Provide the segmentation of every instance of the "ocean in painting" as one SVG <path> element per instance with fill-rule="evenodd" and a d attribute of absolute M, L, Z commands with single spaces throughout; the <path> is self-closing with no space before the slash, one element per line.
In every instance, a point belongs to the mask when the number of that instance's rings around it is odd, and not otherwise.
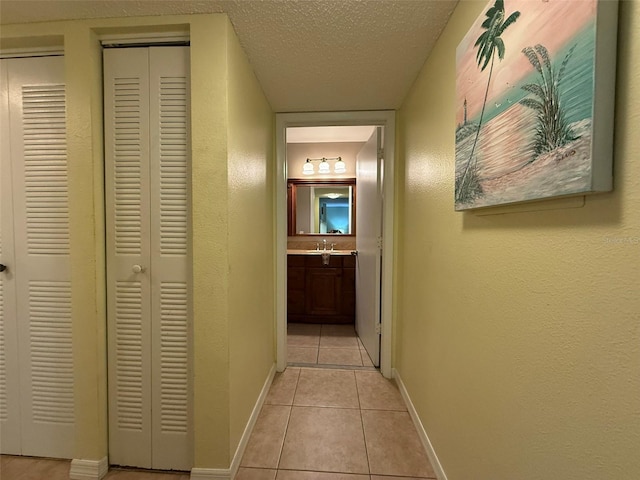
<path fill-rule="evenodd" d="M 594 79 L 595 20 L 573 36 L 551 60 L 555 72 L 559 67 L 573 46 L 566 68 L 566 72 L 559 86 L 559 100 L 575 139 L 567 144 L 552 151 L 537 156 L 534 150 L 536 111 L 520 103 L 523 98 L 532 96 L 521 86 L 538 82 L 540 74 L 530 65 L 531 73 L 515 85 L 505 85 L 502 94 L 488 101 L 474 154 L 477 175 L 483 191 L 471 202 L 455 204 L 458 210 L 519 202 L 590 191 L 592 183 L 592 165 L 591 152 Z M 475 139 L 479 118 L 469 118 L 467 124 L 459 124 L 456 133 L 456 176 L 461 175 L 469 160 Z M 529 46 L 533 47 L 537 43 L 544 45 L 544 39 L 532 39 Z M 506 48 L 517 48 L 512 45 Z"/>

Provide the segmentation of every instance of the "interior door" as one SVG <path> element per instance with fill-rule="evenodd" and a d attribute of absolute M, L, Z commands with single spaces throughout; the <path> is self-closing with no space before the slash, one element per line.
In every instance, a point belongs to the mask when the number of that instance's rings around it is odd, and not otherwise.
<path fill-rule="evenodd" d="M 21 454 L 19 375 L 18 345 L 15 282 L 14 271 L 15 265 L 13 225 L 12 180 L 11 150 L 10 146 L 8 69 L 7 60 L 0 60 L 0 201 L 0 260 L 3 270 L 0 274 L 0 454 Z"/>
<path fill-rule="evenodd" d="M 151 468 L 151 375 L 150 352 L 151 347 L 149 245 L 150 218 L 149 213 L 149 95 L 148 54 L 145 48 L 130 48 L 123 55 L 120 50 L 110 49 L 104 51 L 104 67 L 106 208 L 108 332 L 109 368 L 109 457 L 112 464 Z"/>
<path fill-rule="evenodd" d="M 20 425 L 17 437 L 7 441 L 13 451 L 19 441 L 21 454 L 67 458 L 73 457 L 75 419 L 74 414 L 68 190 L 64 61 L 61 56 L 2 60 L 5 65 L 2 91 L 8 93 L 8 103 L 3 100 L 2 127 L 2 254 L 8 268 L 2 274 L 2 338 L 5 365 L 0 366 L 0 383 L 6 385 L 6 410 L 2 427 L 3 453 L 5 436 L 15 431 L 17 417 Z M 16 374 L 20 386 L 16 390 Z M 17 349 L 18 363 L 14 365 Z M 5 433 L 5 420 L 9 426 Z"/>
<path fill-rule="evenodd" d="M 189 47 L 105 49 L 104 59 L 107 267 L 109 382 L 109 427 L 110 461 L 114 464 L 147 468 L 187 470 L 191 467 L 191 447 L 189 431 L 189 297 L 187 263 L 188 237 L 189 81 Z"/>
<path fill-rule="evenodd" d="M 382 219 L 381 164 L 379 153 L 381 149 L 382 128 L 378 126 L 356 157 L 357 183 L 356 208 L 356 240 L 357 252 L 356 291 L 356 330 L 374 365 L 379 367 L 380 359 L 380 314 L 381 260 L 382 251 L 381 246 Z"/>

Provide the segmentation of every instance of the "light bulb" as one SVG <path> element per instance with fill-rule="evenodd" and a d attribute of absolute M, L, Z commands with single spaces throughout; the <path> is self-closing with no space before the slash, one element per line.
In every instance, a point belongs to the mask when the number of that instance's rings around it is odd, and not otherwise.
<path fill-rule="evenodd" d="M 346 165 L 344 161 L 342 161 L 341 157 L 338 157 L 338 161 L 335 163 L 334 168 L 335 173 L 345 173 L 346 171 Z"/>
<path fill-rule="evenodd" d="M 304 163 L 303 168 L 303 174 L 308 175 L 314 174 L 314 167 L 310 160 L 310 159 L 307 158 L 306 163 Z"/>
<path fill-rule="evenodd" d="M 319 166 L 319 170 L 318 168 L 319 173 L 324 174 L 330 173 L 330 167 L 325 158 L 323 158 Z"/>

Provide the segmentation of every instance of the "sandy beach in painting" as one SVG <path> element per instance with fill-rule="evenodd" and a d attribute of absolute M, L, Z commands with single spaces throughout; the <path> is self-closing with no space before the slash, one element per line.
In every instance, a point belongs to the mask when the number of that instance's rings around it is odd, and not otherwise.
<path fill-rule="evenodd" d="M 479 138 L 477 165 L 483 193 L 473 204 L 473 208 L 538 199 L 553 195 L 567 195 L 587 190 L 591 183 L 591 121 L 588 119 L 571 124 L 573 131 L 580 136 L 577 140 L 535 159 L 532 146 L 533 130 L 524 128 L 533 121 L 534 112 L 521 105 L 515 105 L 482 127 Z M 475 135 L 469 135 L 456 145 L 456 170 L 461 171 L 469 157 Z"/>

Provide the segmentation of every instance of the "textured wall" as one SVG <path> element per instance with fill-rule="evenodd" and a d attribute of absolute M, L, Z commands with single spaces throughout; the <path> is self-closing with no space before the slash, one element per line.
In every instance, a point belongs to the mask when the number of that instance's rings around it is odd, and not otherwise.
<path fill-rule="evenodd" d="M 288 178 L 301 178 L 306 180 L 344 178 L 356 178 L 356 157 L 365 142 L 341 142 L 339 143 L 293 143 L 287 144 L 287 174 Z M 313 162 L 316 174 L 310 175 L 304 175 L 302 172 L 303 166 L 307 158 L 323 158 L 321 157 L 330 158 L 341 157 L 346 165 L 346 171 L 342 174 L 336 174 L 332 172 L 336 161 L 329 161 L 331 173 L 324 175 L 318 173 L 318 168 L 319 162 Z"/>
<path fill-rule="evenodd" d="M 228 336 L 229 306 L 228 300 L 229 242 L 227 149 L 228 117 L 227 84 L 226 17 L 213 15 L 191 24 L 191 35 L 192 193 L 193 292 L 194 452 L 195 467 L 228 468 L 230 453 L 228 437 L 229 427 L 229 348 Z"/>
<path fill-rule="evenodd" d="M 487 3 L 461 1 L 399 113 L 401 151 L 399 220 L 398 312 L 395 362 L 449 480 L 522 480 L 546 478 L 569 480 L 640 479 L 640 294 L 640 162 L 640 114 L 640 67 L 635 59 L 640 58 L 640 2 L 621 1 L 616 102 L 614 192 L 587 197 L 583 207 L 574 209 L 576 202 L 551 201 L 537 211 L 503 210 L 504 214 L 487 216 L 453 212 L 454 156 L 455 47 Z"/>
<path fill-rule="evenodd" d="M 231 24 L 227 22 L 228 100 L 229 115 L 228 132 L 228 181 L 229 195 L 228 208 L 229 230 L 229 335 L 230 371 L 230 453 L 234 454 L 257 399 L 271 368 L 275 362 L 275 339 L 274 238 L 274 182 L 273 113 L 238 41 Z"/>

